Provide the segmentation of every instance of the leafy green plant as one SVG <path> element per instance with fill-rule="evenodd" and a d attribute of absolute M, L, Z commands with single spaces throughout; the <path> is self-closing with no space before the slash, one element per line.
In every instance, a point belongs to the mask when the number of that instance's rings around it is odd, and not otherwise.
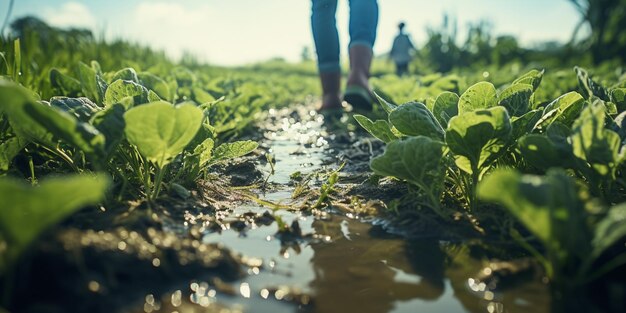
<path fill-rule="evenodd" d="M 451 119 L 446 132 L 446 143 L 452 152 L 455 153 L 455 161 L 458 167 L 464 171 L 476 177 L 474 180 L 476 182 L 481 175 L 489 168 L 507 146 L 511 132 L 511 125 L 509 117 L 504 107 L 494 107 L 489 109 L 472 111 L 462 114 Z"/>
<path fill-rule="evenodd" d="M 423 135 L 435 139 L 443 140 L 444 131 L 440 124 L 432 113 L 424 104 L 417 102 L 408 102 L 396 108 L 389 113 L 389 122 L 401 133 L 408 136 L 418 136 Z"/>
<path fill-rule="evenodd" d="M 434 116 L 436 117 L 441 125 L 446 127 L 450 119 L 458 114 L 458 107 L 459 97 L 456 93 L 450 92 L 444 92 L 439 94 L 434 102 L 432 111 Z"/>
<path fill-rule="evenodd" d="M 600 103 L 595 102 L 587 105 L 571 123 L 572 128 L 556 119 L 549 124 L 544 134 L 529 134 L 522 137 L 518 142 L 521 154 L 526 162 L 534 167 L 546 170 L 553 167 L 560 167 L 574 170 L 577 175 L 587 181 L 593 194 L 607 199 L 612 191 L 614 182 L 618 179 L 617 172 L 624 160 L 624 152 L 619 134 L 606 127 L 606 107 Z M 574 98 L 578 102 L 584 103 L 577 93 Z"/>
<path fill-rule="evenodd" d="M 502 205 L 526 227 L 539 241 L 546 250 L 545 257 L 523 240 L 521 243 L 533 252 L 543 264 L 549 277 L 558 281 L 559 284 L 580 284 L 599 277 L 620 265 L 626 263 L 626 254 L 617 255 L 609 259 L 603 259 L 603 263 L 596 267 L 592 267 L 607 250 L 626 236 L 626 229 L 624 222 L 626 218 L 626 205 L 622 204 L 611 207 L 598 222 L 590 226 L 588 221 L 590 217 L 585 208 L 586 199 L 584 189 L 577 186 L 576 182 L 562 170 L 552 169 L 545 176 L 523 175 L 513 170 L 500 170 L 491 174 L 479 185 L 478 192 L 480 199 Z"/>
<path fill-rule="evenodd" d="M 16 135 L 20 138 L 40 144 L 61 157 L 77 171 L 79 170 L 74 161 L 57 145 L 58 139 L 83 152 L 99 164 L 101 164 L 101 158 L 104 154 L 105 136 L 89 123 L 82 122 L 66 112 L 60 109 L 36 102 L 24 88 L 5 82 L 0 82 L 0 99 L 3 110 L 7 114 L 10 124 Z"/>
<path fill-rule="evenodd" d="M 544 108 L 542 117 L 533 128 L 539 131 L 543 130 L 553 123 L 558 122 L 570 127 L 583 109 L 585 102 L 583 97 L 576 92 L 570 92 L 563 95 L 550 103 Z"/>
<path fill-rule="evenodd" d="M 320 208 L 326 203 L 330 203 L 330 197 L 329 199 L 330 194 L 334 192 L 334 187 L 338 180 L 339 179 L 338 174 L 339 168 L 338 170 L 331 172 L 326 182 L 322 183 L 320 190 L 320 195 L 317 200 L 313 207 L 314 208 Z"/>
<path fill-rule="evenodd" d="M 75 211 L 83 207 L 96 204 L 103 200 L 109 183 L 109 177 L 103 174 L 97 175 L 73 175 L 46 179 L 36 186 L 31 186 L 18 179 L 6 177 L 0 177 L 0 218 L 0 277 L 4 283 L 2 296 L 0 303 L 6 304 L 10 302 L 15 276 L 14 268 L 20 259 L 42 233 Z"/>
<path fill-rule="evenodd" d="M 458 104 L 458 111 L 460 115 L 464 113 L 482 109 L 487 109 L 498 105 L 497 93 L 494 85 L 488 82 L 480 82 L 470 87 L 460 96 Z"/>
<path fill-rule="evenodd" d="M 20 180 L 14 178 L 0 177 L 0 208 L 0 241 L 5 241 L 4 250 L 0 252 L 0 274 L 4 273 L 15 264 L 19 257 L 41 233 L 73 212 L 85 206 L 96 204 L 103 200 L 109 183 L 109 177 L 103 174 L 97 175 L 70 175 L 42 180 L 37 186 L 31 186 Z"/>
<path fill-rule="evenodd" d="M 158 101 L 132 108 L 123 115 L 126 122 L 125 134 L 129 142 L 134 145 L 145 160 L 143 168 L 144 172 L 143 177 L 148 199 L 153 199 L 157 197 L 160 191 L 163 178 L 166 171 L 166 166 L 171 162 L 173 158 L 180 154 L 193 138 L 201 126 L 203 112 L 193 104 L 184 104 L 176 106 L 163 101 Z M 157 172 L 153 183 L 150 178 L 150 170 L 147 162 L 154 164 Z"/>
<path fill-rule="evenodd" d="M 443 142 L 435 140 L 425 136 L 417 136 L 391 142 L 387 146 L 384 154 L 372 160 L 370 165 L 375 174 L 386 176 L 392 176 L 405 180 L 418 187 L 427 195 L 428 205 L 443 217 L 448 218 L 442 211 L 440 203 L 440 197 L 442 192 L 445 170 L 444 164 L 445 146 Z"/>
<path fill-rule="evenodd" d="M 354 117 L 359 124 L 363 128 L 376 138 L 386 143 L 389 143 L 399 138 L 393 131 L 391 126 L 388 121 L 384 120 L 378 120 L 374 122 L 365 116 L 357 114 L 355 114 Z"/>

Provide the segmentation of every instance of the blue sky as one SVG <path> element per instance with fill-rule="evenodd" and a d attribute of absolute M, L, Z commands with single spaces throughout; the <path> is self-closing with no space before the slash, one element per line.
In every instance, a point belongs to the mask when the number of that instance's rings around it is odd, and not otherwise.
<path fill-rule="evenodd" d="M 81 26 L 105 33 L 108 38 L 123 38 L 164 49 L 172 58 L 177 58 L 186 50 L 203 60 L 218 64 L 235 65 L 248 63 L 275 57 L 298 60 L 304 46 L 313 46 L 309 26 L 310 0 L 16 0 L 13 16 L 35 15 L 56 26 Z M 376 53 L 384 53 L 389 49 L 399 20 L 405 21 L 409 32 L 417 45 L 423 44 L 426 38 L 425 27 L 440 25 L 444 11 L 457 17 L 461 35 L 468 22 L 486 19 L 490 21 L 496 34 L 514 34 L 525 45 L 550 40 L 567 41 L 580 17 L 571 4 L 564 0 L 379 0 L 380 14 L 377 43 L 374 49 Z M 341 40 L 347 43 L 347 0 L 339 0 L 338 21 Z M 5 16 L 8 1 L 1 1 L 0 6 L 0 17 Z"/>

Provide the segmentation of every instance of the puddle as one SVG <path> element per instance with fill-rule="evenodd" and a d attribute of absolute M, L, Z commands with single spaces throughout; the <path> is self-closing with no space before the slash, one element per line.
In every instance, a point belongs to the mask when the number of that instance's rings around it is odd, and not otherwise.
<path fill-rule="evenodd" d="M 203 243 L 224 245 L 236 253 L 259 259 L 263 265 L 249 267 L 243 278 L 224 286 L 214 282 L 194 280 L 165 296 L 161 304 L 150 294 L 138 311 L 151 312 L 183 312 L 182 307 L 191 306 L 190 312 L 301 312 L 548 312 L 550 308 L 549 289 L 532 270 L 532 265 L 521 265 L 519 271 L 508 269 L 519 281 L 510 283 L 494 273 L 505 267 L 494 262 L 490 248 L 479 242 L 450 243 L 434 239 L 410 240 L 388 233 L 380 226 L 370 220 L 356 218 L 351 214 L 332 213 L 321 217 L 297 211 L 279 210 L 275 214 L 288 224 L 297 221 L 304 235 L 302 239 L 282 243 L 276 235 L 278 229 L 277 222 L 267 225 L 245 224 L 242 231 L 227 229 L 221 232 L 206 232 L 202 237 Z M 264 133 L 268 150 L 274 157 L 276 173 L 268 179 L 277 189 L 259 194 L 261 198 L 275 203 L 289 204 L 294 186 L 289 184 L 291 172 L 301 171 L 304 176 L 322 168 L 337 169 L 336 154 L 332 146 L 333 136 L 324 130 L 323 118 L 313 112 L 303 111 L 303 118 L 274 111 L 272 122 Z M 254 213 L 260 215 L 269 209 L 255 204 L 246 204 L 235 209 L 231 216 Z M 271 169 L 268 164 L 264 169 L 267 175 Z"/>

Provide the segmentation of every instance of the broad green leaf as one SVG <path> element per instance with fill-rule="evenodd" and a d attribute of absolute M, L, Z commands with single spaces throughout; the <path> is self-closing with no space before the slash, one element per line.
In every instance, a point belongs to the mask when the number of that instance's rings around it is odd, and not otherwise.
<path fill-rule="evenodd" d="M 538 176 L 522 175 L 513 170 L 500 169 L 495 171 L 483 179 L 478 185 L 477 194 L 480 199 L 487 202 L 493 202 L 503 206 L 519 220 L 527 228 L 545 244 L 550 242 L 552 229 L 550 221 L 551 207 L 555 202 L 553 198 L 555 195 L 551 194 L 552 189 L 549 183 L 543 178 Z"/>
<path fill-rule="evenodd" d="M 591 101 L 596 102 L 597 102 L 604 106 L 605 108 L 606 113 L 609 115 L 617 115 L 618 111 L 618 109 L 615 103 L 611 102 L 604 101 L 597 98 L 592 98 L 595 99 Z"/>
<path fill-rule="evenodd" d="M 104 199 L 109 180 L 106 175 L 72 175 L 42 180 L 38 186 L 31 186 L 22 180 L 6 177 L 0 177 L 0 209 L 0 232 L 8 245 L 8 250 L 6 256 L 8 265 L 14 263 L 22 252 L 45 230 L 62 220 L 75 211 L 85 206 L 96 204 Z"/>
<path fill-rule="evenodd" d="M 92 60 L 90 63 L 91 67 L 96 74 L 102 76 L 103 73 L 100 65 L 98 61 Z"/>
<path fill-rule="evenodd" d="M 208 138 L 205 140 L 199 145 L 194 149 L 194 154 L 199 156 L 199 163 L 200 167 L 204 167 L 206 165 L 211 161 L 213 155 L 214 141 L 210 138 Z"/>
<path fill-rule="evenodd" d="M 487 109 L 498 105 L 497 94 L 494 85 L 488 82 L 480 82 L 468 88 L 460 97 L 458 104 L 458 112 L 460 114 L 477 110 Z"/>
<path fill-rule="evenodd" d="M 397 130 L 406 135 L 411 136 L 417 136 L 421 135 L 436 139 L 443 139 L 444 131 L 440 124 L 431 112 L 427 108 L 424 104 L 417 102 L 409 102 L 398 107 L 389 114 L 389 121 Z"/>
<path fill-rule="evenodd" d="M 185 149 L 187 151 L 192 151 L 197 146 L 203 143 L 206 139 L 210 139 L 215 138 L 215 129 L 210 125 L 209 120 L 207 116 L 207 111 L 204 111 L 205 115 L 202 121 L 202 125 L 192 140 Z"/>
<path fill-rule="evenodd" d="M 0 171 L 7 171 L 11 164 L 13 159 L 26 147 L 27 141 L 18 137 L 12 137 L 5 141 L 0 144 Z"/>
<path fill-rule="evenodd" d="M 593 249 L 592 257 L 593 259 L 597 258 L 605 251 L 609 248 L 618 243 L 618 241 L 626 236 L 626 203 L 621 203 L 621 204 L 611 207 L 606 215 L 596 226 L 594 236 L 592 243 Z"/>
<path fill-rule="evenodd" d="M 137 74 L 135 70 L 132 68 L 125 68 L 116 72 L 113 76 L 110 82 L 112 83 L 118 80 L 122 80 L 131 81 L 135 83 L 139 83 L 139 79 Z"/>
<path fill-rule="evenodd" d="M 102 78 L 93 68 L 79 61 L 78 67 L 79 79 L 81 83 L 83 94 L 87 97 L 99 104 L 103 102 L 105 92 L 107 88 L 106 82 Z"/>
<path fill-rule="evenodd" d="M 65 95 L 73 97 L 77 96 L 81 93 L 82 89 L 80 81 L 67 75 L 62 74 L 59 70 L 54 68 L 50 70 L 50 74 L 49 76 L 51 85 L 53 88 L 57 88 Z"/>
<path fill-rule="evenodd" d="M 604 87 L 597 83 L 588 75 L 587 71 L 579 67 L 575 67 L 575 72 L 576 72 L 580 88 L 585 92 L 587 100 L 594 96 L 599 98 L 605 101 L 610 101 L 609 96 L 607 91 Z"/>
<path fill-rule="evenodd" d="M 546 70 L 539 71 L 534 69 L 532 70 L 513 81 L 512 85 L 523 84 L 527 84 L 532 86 L 533 91 L 537 89 L 541 82 L 544 74 Z"/>
<path fill-rule="evenodd" d="M 572 130 L 573 132 L 570 138 L 572 143 L 574 155 L 580 159 L 586 161 L 596 172 L 602 176 L 609 176 L 615 179 L 616 172 L 622 157 L 620 156 L 621 140 L 618 134 L 613 131 L 604 128 L 605 118 L 605 110 L 603 106 L 599 105 L 591 105 L 583 110 L 580 116 L 574 123 Z"/>
<path fill-rule="evenodd" d="M 547 176 L 522 175 L 512 170 L 498 170 L 483 179 L 478 188 L 478 197 L 485 201 L 497 203 L 503 206 L 512 214 L 546 246 L 554 266 L 561 267 L 573 254 L 581 260 L 587 257 L 591 249 L 590 242 L 591 236 L 587 228 L 585 218 L 585 212 L 576 187 L 574 180 L 561 170 L 554 169 L 548 171 Z"/>
<path fill-rule="evenodd" d="M 147 98 L 147 102 L 154 102 L 163 100 L 156 94 L 156 93 L 151 90 L 148 90 Z"/>
<path fill-rule="evenodd" d="M 571 92 L 561 96 L 546 106 L 542 118 L 535 124 L 535 129 L 541 130 L 546 128 L 553 122 L 557 121 L 570 127 L 582 110 L 585 104 L 585 101 L 581 95 L 576 92 Z"/>
<path fill-rule="evenodd" d="M 518 145 L 522 156 L 525 161 L 534 167 L 545 170 L 554 167 L 568 167 L 572 156 L 571 147 L 569 151 L 560 149 L 554 142 L 544 135 L 535 134 L 532 134 L 521 137 L 518 141 Z"/>
<path fill-rule="evenodd" d="M 357 122 L 368 132 L 373 136 L 378 139 L 386 143 L 388 143 L 394 140 L 397 140 L 398 138 L 391 129 L 391 125 L 385 120 L 381 120 L 373 121 L 366 117 L 362 115 L 355 114 L 354 117 Z"/>
<path fill-rule="evenodd" d="M 93 127 L 87 123 L 80 122 L 76 118 L 65 112 L 60 110 L 34 101 L 24 89 L 15 85 L 0 83 L 0 103 L 6 106 L 5 108 L 14 131 L 21 137 L 33 141 L 51 148 L 55 148 L 56 144 L 55 138 L 63 141 L 96 158 L 100 156 L 103 150 L 105 138 Z"/>
<path fill-rule="evenodd" d="M 104 151 L 105 139 L 103 135 L 95 128 L 91 124 L 80 122 L 74 117 L 65 112 L 34 102 L 26 102 L 22 107 L 24 114 L 30 119 L 29 124 L 39 124 L 48 131 L 55 137 L 67 143 L 89 155 L 96 158 L 101 157 Z"/>
<path fill-rule="evenodd" d="M 530 105 L 530 99 L 533 92 L 533 86 L 526 84 L 521 83 L 517 84 L 514 84 L 502 91 L 500 95 L 500 101 L 499 105 L 503 106 L 507 109 L 510 116 L 520 116 L 528 112 Z"/>
<path fill-rule="evenodd" d="M 449 148 L 455 155 L 455 159 L 457 166 L 466 172 L 480 174 L 494 161 L 507 146 L 509 142 L 512 129 L 508 114 L 504 107 L 498 106 L 488 109 L 464 113 L 451 119 L 446 130 L 445 140 Z"/>
<path fill-rule="evenodd" d="M 584 98 L 580 94 L 576 92 L 569 92 L 559 97 L 547 105 L 544 109 L 544 115 L 546 115 L 552 111 L 556 109 L 560 109 L 560 111 L 563 111 L 569 107 L 574 105 L 580 102 L 584 102 Z"/>
<path fill-rule="evenodd" d="M 139 78 L 142 85 L 148 89 L 153 91 L 161 98 L 170 101 L 175 100 L 171 96 L 170 88 L 166 82 L 162 79 L 150 73 L 145 72 L 138 75 Z"/>
<path fill-rule="evenodd" d="M 512 132 L 511 139 L 516 140 L 526 134 L 530 133 L 539 119 L 542 117 L 542 110 L 532 110 L 521 116 L 517 117 L 511 117 Z"/>
<path fill-rule="evenodd" d="M 142 104 L 148 102 L 148 89 L 134 82 L 125 80 L 116 80 L 107 88 L 104 99 L 104 105 L 107 107 L 117 103 L 123 103 L 122 100 L 129 97 L 133 99 L 133 104 L 135 105 Z M 126 107 L 127 111 L 131 107 Z"/>
<path fill-rule="evenodd" d="M 610 95 L 611 100 L 617 107 L 618 112 L 622 112 L 626 111 L 626 88 L 617 88 L 611 91 L 611 97 Z"/>
<path fill-rule="evenodd" d="M 432 97 L 428 97 L 430 98 L 425 99 L 424 103 L 428 110 L 432 112 L 433 112 L 434 106 L 436 99 Z"/>
<path fill-rule="evenodd" d="M 458 107 L 459 97 L 456 93 L 446 91 L 440 94 L 436 99 L 433 105 L 433 109 L 432 110 L 433 114 L 437 119 L 442 126 L 447 126 L 449 120 L 454 116 L 458 115 Z"/>
<path fill-rule="evenodd" d="M 386 147 L 384 154 L 372 160 L 370 166 L 377 175 L 390 176 L 405 180 L 421 188 L 425 188 L 429 190 L 433 189 L 432 184 L 441 180 L 444 173 L 444 169 L 442 164 L 442 160 L 444 153 L 444 143 L 424 136 L 417 136 L 391 142 Z"/>
<path fill-rule="evenodd" d="M 615 118 L 614 123 L 611 128 L 616 131 L 622 140 L 626 139 L 626 111 L 621 113 Z"/>
<path fill-rule="evenodd" d="M 381 105 L 385 112 L 389 114 L 390 113 L 398 107 L 397 105 L 390 103 L 380 96 L 375 92 L 374 93 L 375 95 L 380 105 Z"/>
<path fill-rule="evenodd" d="M 124 116 L 125 110 L 123 104 L 114 104 L 106 109 L 95 114 L 92 118 L 90 122 L 98 131 L 104 135 L 105 139 L 105 143 L 104 150 L 107 158 L 114 153 L 119 144 L 124 138 L 125 121 Z"/>
<path fill-rule="evenodd" d="M 199 104 L 214 102 L 216 99 L 209 93 L 201 88 L 195 87 L 193 87 L 192 90 L 193 95 L 193 99 Z"/>
<path fill-rule="evenodd" d="M 210 163 L 214 163 L 225 160 L 240 157 L 245 155 L 253 151 L 258 147 L 258 143 L 248 140 L 246 141 L 238 141 L 230 143 L 224 143 L 220 145 L 213 151 L 213 155 Z"/>
<path fill-rule="evenodd" d="M 170 92 L 169 98 L 168 96 L 167 99 L 172 99 L 171 103 L 172 102 L 176 101 L 175 100 L 180 98 L 178 95 L 178 84 L 176 80 L 171 78 L 167 80 L 167 84 Z"/>
<path fill-rule="evenodd" d="M 187 145 L 194 137 L 201 125 L 203 114 L 202 110 L 191 104 L 183 104 L 176 107 L 169 103 L 163 101 L 159 101 L 135 107 L 129 110 L 123 115 L 126 123 L 125 133 L 129 142 L 137 147 L 139 151 L 145 158 L 161 167 L 167 164 L 177 155 L 182 152 Z"/>
<path fill-rule="evenodd" d="M 53 97 L 50 101 L 50 106 L 58 108 L 72 115 L 82 122 L 87 122 L 93 115 L 101 110 L 101 108 L 87 98 L 83 97 L 78 98 L 58 97 Z"/>
<path fill-rule="evenodd" d="M 572 134 L 572 130 L 564 124 L 557 122 L 553 122 L 548 128 L 546 132 L 547 136 L 551 140 L 557 145 L 568 146 L 567 150 L 571 152 L 571 143 L 569 142 L 569 138 Z"/>
<path fill-rule="evenodd" d="M 173 74 L 176 80 L 179 87 L 185 87 L 183 86 L 189 87 L 193 85 L 196 81 L 197 79 L 195 74 L 190 70 L 184 67 L 177 67 L 173 69 Z"/>
<path fill-rule="evenodd" d="M 23 108 L 26 103 L 35 102 L 35 100 L 27 89 L 23 87 L 4 80 L 0 80 L 0 112 L 5 112 L 11 124 L 12 128 L 19 137 L 42 144 L 48 147 L 53 147 L 56 143 L 53 139 L 53 135 L 44 127 L 35 121 L 28 115 L 24 112 Z"/>

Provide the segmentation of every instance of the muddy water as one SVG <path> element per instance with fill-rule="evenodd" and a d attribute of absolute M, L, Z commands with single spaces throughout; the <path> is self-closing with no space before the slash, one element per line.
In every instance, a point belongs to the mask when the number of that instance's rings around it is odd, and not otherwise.
<path fill-rule="evenodd" d="M 228 229 L 221 232 L 206 233 L 202 240 L 207 243 L 221 243 L 236 252 L 262 260 L 263 266 L 249 268 L 243 279 L 230 284 L 228 288 L 218 288 L 212 283 L 195 280 L 173 293 L 171 299 L 188 298 L 198 309 L 216 307 L 245 312 L 522 312 L 548 312 L 550 308 L 548 287 L 534 274 L 524 269 L 514 283 L 488 275 L 504 267 L 516 266 L 487 259 L 487 248 L 480 242 L 451 243 L 433 239 L 410 240 L 390 234 L 374 219 L 361 219 L 349 214 L 332 212 L 322 217 L 296 211 L 280 210 L 275 213 L 288 224 L 297 220 L 305 236 L 287 243 L 277 237 L 277 222 L 267 226 L 250 224 L 242 231 Z M 289 205 L 294 187 L 289 185 L 289 175 L 297 170 L 305 174 L 327 167 L 336 168 L 336 152 L 332 145 L 333 135 L 325 131 L 322 117 L 305 111 L 302 119 L 272 111 L 275 116 L 264 135 L 271 154 L 275 157 L 276 172 L 268 179 L 276 188 L 266 192 L 259 191 L 259 197 L 277 203 Z M 253 203 L 238 207 L 233 214 L 262 213 L 269 209 Z M 156 304 L 154 298 L 146 297 L 145 312 L 168 307 L 168 303 Z M 268 173 L 271 167 L 267 166 L 263 169 Z"/>

